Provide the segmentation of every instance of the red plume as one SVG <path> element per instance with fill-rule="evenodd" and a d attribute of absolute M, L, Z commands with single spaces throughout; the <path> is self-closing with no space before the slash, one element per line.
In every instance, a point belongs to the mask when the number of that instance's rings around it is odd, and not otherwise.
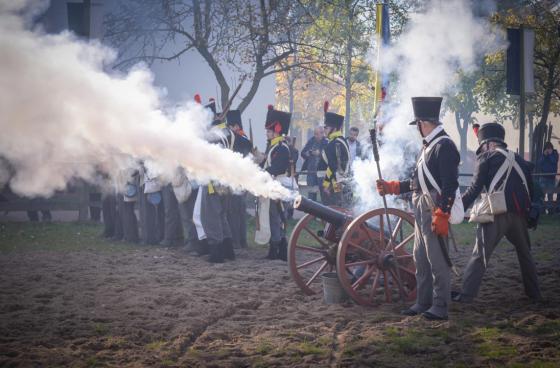
<path fill-rule="evenodd" d="M 473 125 L 473 130 L 476 137 L 478 137 L 478 133 L 480 126 L 480 125 L 476 123 L 474 124 Z"/>
<path fill-rule="evenodd" d="M 201 104 L 202 103 L 201 98 L 199 94 L 195 94 L 194 99 L 198 104 Z"/>
<path fill-rule="evenodd" d="M 328 111 L 329 107 L 329 103 L 330 102 L 326 101 L 324 103 L 324 112 L 326 113 Z"/>
<path fill-rule="evenodd" d="M 268 106 L 268 110 L 273 110 L 274 108 L 272 104 L 269 104 Z"/>

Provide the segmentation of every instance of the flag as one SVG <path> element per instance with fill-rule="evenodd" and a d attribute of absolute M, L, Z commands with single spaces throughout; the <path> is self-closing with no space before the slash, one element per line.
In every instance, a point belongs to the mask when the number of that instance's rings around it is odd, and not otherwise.
<path fill-rule="evenodd" d="M 388 5 L 381 3 L 376 3 L 376 24 L 377 54 L 377 62 L 375 74 L 375 92 L 374 111 L 377 111 L 385 99 L 387 93 L 388 83 L 388 77 L 387 73 L 383 73 L 380 62 L 382 49 L 390 44 L 390 23 Z"/>

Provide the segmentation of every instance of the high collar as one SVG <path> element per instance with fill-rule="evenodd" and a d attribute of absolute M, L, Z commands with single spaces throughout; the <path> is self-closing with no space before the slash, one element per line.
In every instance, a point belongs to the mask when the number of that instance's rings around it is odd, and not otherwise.
<path fill-rule="evenodd" d="M 435 127 L 429 135 L 424 138 L 423 142 L 425 142 L 425 144 L 429 145 L 432 140 L 440 133 L 443 131 L 443 126 L 441 125 L 439 125 Z"/>
<path fill-rule="evenodd" d="M 276 137 L 270 140 L 270 145 L 273 146 L 278 144 L 283 141 L 284 136 L 278 136 L 280 137 Z"/>
<path fill-rule="evenodd" d="M 342 131 L 338 130 L 337 131 L 331 132 L 328 137 L 328 140 L 331 141 L 339 137 L 343 136 Z"/>

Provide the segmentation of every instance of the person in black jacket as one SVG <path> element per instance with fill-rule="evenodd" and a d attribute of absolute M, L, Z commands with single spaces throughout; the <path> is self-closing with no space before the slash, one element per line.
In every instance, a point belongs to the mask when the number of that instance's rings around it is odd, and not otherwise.
<path fill-rule="evenodd" d="M 513 244 L 516 250 L 521 269 L 525 291 L 528 297 L 534 300 L 540 300 L 541 296 L 536 269 L 530 250 L 530 240 L 527 228 L 533 193 L 533 184 L 528 164 L 519 155 L 515 154 L 515 161 L 523 173 L 522 177 L 514 167 L 510 173 L 504 189 L 507 208 L 507 213 L 494 216 L 494 221 L 477 225 L 476 239 L 472 256 L 467 265 L 463 277 L 462 292 L 453 294 L 453 300 L 461 302 L 470 302 L 477 296 L 483 276 L 486 270 L 489 259 L 497 245 L 504 236 Z M 479 144 L 477 152 L 477 163 L 472 182 L 462 197 L 464 208 L 470 207 L 485 187 L 487 190 L 506 158 L 502 152 L 506 152 L 505 131 L 501 125 L 496 123 L 490 123 L 482 126 L 477 133 Z M 495 187 L 500 188 L 506 175 L 502 176 Z"/>
<path fill-rule="evenodd" d="M 243 192 L 238 194 L 234 193 L 230 195 L 230 203 L 228 209 L 228 220 L 231 229 L 233 246 L 235 248 L 245 248 L 248 246 L 246 233 L 247 229 L 246 212 L 246 193 Z M 240 110 L 229 110 L 226 115 L 227 125 L 231 132 L 231 136 L 233 140 L 233 151 L 241 154 L 245 157 L 250 153 L 253 147 L 251 142 L 247 137 L 243 130 L 242 118 Z"/>
<path fill-rule="evenodd" d="M 290 167 L 290 150 L 288 145 L 284 139 L 284 135 L 288 133 L 291 118 L 291 114 L 283 111 L 276 110 L 270 105 L 267 114 L 265 125 L 267 140 L 267 148 L 264 155 L 264 159 L 261 163 L 261 167 L 273 177 L 280 180 L 286 177 Z M 281 200 L 272 200 L 265 198 L 260 198 L 258 206 L 259 210 L 258 219 L 259 228 L 257 229 L 256 240 L 261 243 L 269 242 L 269 251 L 266 259 L 280 259 L 287 262 L 287 255 L 286 222 L 284 205 Z M 261 209 L 265 208 L 268 204 L 268 215 Z"/>
<path fill-rule="evenodd" d="M 342 132 L 342 127 L 344 123 L 344 116 L 328 111 L 329 104 L 326 100 L 324 104 L 325 122 L 325 133 L 328 139 L 328 143 L 322 153 L 322 161 L 319 166 L 319 170 L 325 174 L 322 183 L 322 199 L 324 204 L 335 205 L 341 207 L 344 205 L 343 201 L 344 179 L 346 179 L 349 173 L 350 159 L 350 152 L 348 143 Z"/>
<path fill-rule="evenodd" d="M 377 189 L 380 194 L 392 194 L 396 195 L 412 191 L 415 219 L 415 230 L 413 255 L 416 266 L 417 299 L 415 304 L 401 313 L 408 316 L 421 314 L 428 320 L 444 320 L 448 318 L 448 308 L 450 300 L 451 264 L 447 250 L 449 218 L 458 186 L 458 168 L 460 157 L 458 150 L 443 128 L 439 118 L 440 109 L 442 101 L 442 97 L 414 97 L 412 100 L 415 118 L 410 124 L 416 125 L 423 139 L 424 147 L 418 159 L 416 167 L 410 180 L 398 181 L 377 180 Z M 424 160 L 435 182 L 433 184 L 421 168 Z M 422 188 L 421 181 L 426 183 L 425 191 Z"/>
<path fill-rule="evenodd" d="M 301 170 L 306 172 L 307 185 L 309 189 L 308 196 L 311 200 L 317 201 L 317 194 L 319 191 L 319 187 L 320 183 L 317 174 L 318 167 L 321 160 L 321 153 L 327 145 L 329 141 L 325 138 L 324 131 L 324 127 L 320 126 L 314 129 L 314 136 L 310 138 L 302 150 L 301 155 L 304 160 Z"/>

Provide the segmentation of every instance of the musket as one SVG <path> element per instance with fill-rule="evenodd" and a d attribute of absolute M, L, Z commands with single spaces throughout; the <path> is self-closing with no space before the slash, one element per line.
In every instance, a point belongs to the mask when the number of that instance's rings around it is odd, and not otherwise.
<path fill-rule="evenodd" d="M 244 75 L 236 89 L 234 91 L 231 97 L 221 113 L 218 117 L 217 120 L 218 120 L 222 121 L 226 115 L 229 110 L 234 99 L 240 90 L 246 78 L 246 75 Z"/>
<path fill-rule="evenodd" d="M 252 147 L 254 147 L 253 132 L 252 125 L 252 121 L 253 120 L 249 119 L 249 139 L 251 143 Z"/>
<path fill-rule="evenodd" d="M 377 171 L 379 180 L 383 180 L 379 161 L 380 160 L 377 143 L 377 120 L 375 117 L 373 127 L 370 131 L 370 136 L 372 143 L 372 147 L 374 158 L 376 162 Z M 389 230 L 390 238 L 389 240 L 391 245 L 391 252 L 394 258 L 395 256 L 395 242 L 393 238 L 392 224 L 391 224 L 389 215 L 387 202 L 385 193 L 383 192 L 382 196 L 384 208 L 384 212 Z M 405 293 L 403 289 L 399 267 L 395 266 L 400 295 L 401 302 L 405 304 Z M 377 110 L 376 114 L 377 116 L 377 112 L 380 110 Z"/>

